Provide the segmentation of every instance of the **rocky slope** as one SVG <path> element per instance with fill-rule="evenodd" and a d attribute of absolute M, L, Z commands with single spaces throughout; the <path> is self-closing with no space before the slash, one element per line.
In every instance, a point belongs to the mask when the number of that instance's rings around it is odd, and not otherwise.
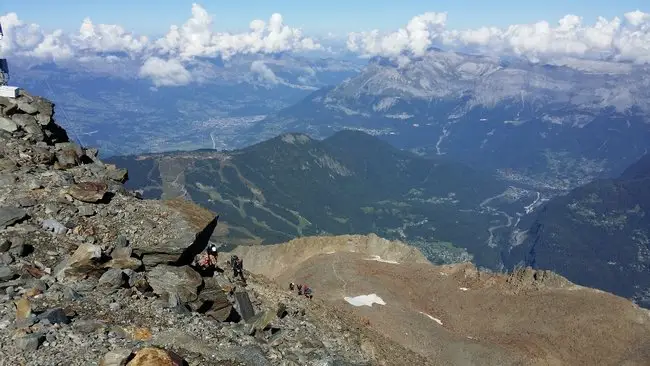
<path fill-rule="evenodd" d="M 469 263 L 439 266 L 425 262 L 413 249 L 397 242 L 386 243 L 375 237 L 348 237 L 331 238 L 306 238 L 279 245 L 235 248 L 234 252 L 243 258 L 245 266 L 253 272 L 266 275 L 285 287 L 291 282 L 306 283 L 314 290 L 314 297 L 344 311 L 349 311 L 365 320 L 366 325 L 439 365 L 646 365 L 650 362 L 650 313 L 625 299 L 600 291 L 575 285 L 564 278 L 549 271 L 520 268 L 508 274 L 492 274 L 479 271 Z"/>
<path fill-rule="evenodd" d="M 198 272 L 192 264 L 194 257 L 204 249 L 218 226 L 218 216 L 189 202 L 178 199 L 165 201 L 143 200 L 123 187 L 128 172 L 99 161 L 96 150 L 83 148 L 69 141 L 67 134 L 55 123 L 53 105 L 47 100 L 23 92 L 18 99 L 0 98 L 0 365 L 152 365 L 151 360 L 158 359 L 157 365 L 326 365 L 399 364 L 404 360 L 416 364 L 427 363 L 420 356 L 361 326 L 352 314 L 337 311 L 326 304 L 298 298 L 252 274 L 247 285 L 232 280 L 227 272 L 212 276 Z"/>

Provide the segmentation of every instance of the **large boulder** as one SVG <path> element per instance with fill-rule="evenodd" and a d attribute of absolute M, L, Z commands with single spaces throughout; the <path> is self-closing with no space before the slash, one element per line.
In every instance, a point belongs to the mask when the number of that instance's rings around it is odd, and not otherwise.
<path fill-rule="evenodd" d="M 72 185 L 68 190 L 68 192 L 73 198 L 83 202 L 92 203 L 96 203 L 103 200 L 105 196 L 108 191 L 108 187 L 105 183 L 99 182 L 82 182 Z"/>
<path fill-rule="evenodd" d="M 147 281 L 155 293 L 162 296 L 177 296 L 180 301 L 184 303 L 188 303 L 198 299 L 198 288 L 204 283 L 201 275 L 188 266 L 180 266 L 180 267 L 164 265 L 159 265 L 150 270 L 147 275 Z"/>
<path fill-rule="evenodd" d="M 0 115 L 0 130 L 3 130 L 9 132 L 14 132 L 18 129 L 18 125 L 12 120 L 8 118 L 2 117 Z"/>
<path fill-rule="evenodd" d="M 198 297 L 198 299 L 190 304 L 192 310 L 203 313 L 221 322 L 226 321 L 230 316 L 233 311 L 233 307 L 228 297 L 228 293 L 224 291 L 220 285 L 214 277 L 209 277 L 204 279 L 204 285 Z"/>
<path fill-rule="evenodd" d="M 80 164 L 82 158 L 84 154 L 83 151 L 79 145 L 69 142 L 59 143 L 55 144 L 56 152 L 56 157 L 58 165 L 61 169 L 66 169 L 74 167 Z"/>
<path fill-rule="evenodd" d="M 132 245 L 134 254 L 141 259 L 145 267 L 155 266 L 159 264 L 165 264 L 186 265 L 191 263 L 195 256 L 205 249 L 217 225 L 218 217 L 212 212 L 183 199 L 175 199 L 163 202 L 159 209 L 166 213 L 167 221 L 173 226 L 161 234 L 160 230 L 152 230 L 151 237 L 134 240 Z"/>

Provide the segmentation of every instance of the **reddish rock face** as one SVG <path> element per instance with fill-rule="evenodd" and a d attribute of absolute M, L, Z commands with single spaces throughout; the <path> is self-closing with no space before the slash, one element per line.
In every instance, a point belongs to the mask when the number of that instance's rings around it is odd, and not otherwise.
<path fill-rule="evenodd" d="M 173 352 L 158 348 L 152 347 L 148 347 L 142 349 L 137 352 L 135 357 L 126 366 L 183 366 L 184 362 L 182 358 Z"/>

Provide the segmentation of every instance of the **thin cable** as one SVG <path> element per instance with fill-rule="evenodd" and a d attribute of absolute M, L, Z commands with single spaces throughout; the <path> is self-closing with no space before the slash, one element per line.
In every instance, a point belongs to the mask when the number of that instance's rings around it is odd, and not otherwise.
<path fill-rule="evenodd" d="M 75 136 L 77 140 L 77 143 L 82 147 L 86 146 L 85 145 L 80 138 L 73 125 L 69 123 L 70 118 L 69 120 L 67 113 L 63 107 L 59 105 L 58 108 L 59 109 L 63 112 L 64 118 L 66 121 L 66 123 L 70 128 Z M 56 99 L 56 95 L 50 85 L 46 78 L 45 77 L 45 82 L 52 95 L 53 99 Z"/>

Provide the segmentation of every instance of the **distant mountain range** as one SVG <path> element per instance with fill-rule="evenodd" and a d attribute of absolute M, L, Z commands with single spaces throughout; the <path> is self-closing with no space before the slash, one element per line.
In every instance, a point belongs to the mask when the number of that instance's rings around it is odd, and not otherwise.
<path fill-rule="evenodd" d="M 246 142 L 240 140 L 239 132 L 267 115 L 292 105 L 319 88 L 336 84 L 358 73 L 366 61 L 303 57 L 295 55 L 281 54 L 270 56 L 238 56 L 228 60 L 196 60 L 188 67 L 203 79 L 187 85 L 155 87 L 151 80 L 139 77 L 141 62 L 124 57 L 84 58 L 45 64 L 31 64 L 29 59 L 15 59 L 11 65 L 12 84 L 20 86 L 33 93 L 46 96 L 57 104 L 57 121 L 69 131 L 71 136 L 86 145 L 99 147 L 102 156 L 203 148 L 231 148 L 245 146 Z"/>
<path fill-rule="evenodd" d="M 519 262 L 539 268 L 550 269 L 582 285 L 598 288 L 629 298 L 646 307 L 650 307 L 650 154 L 629 167 L 616 179 L 597 180 L 573 190 L 566 195 L 554 198 L 544 205 L 532 219 L 525 240 L 513 248 L 507 261 L 509 266 L 514 266 Z"/>
<path fill-rule="evenodd" d="M 250 144 L 287 131 L 305 132 L 316 138 L 326 137 L 341 129 L 358 129 L 380 136 L 398 147 L 412 150 L 425 155 L 442 155 L 485 169 L 498 170 L 502 176 L 512 181 L 547 190 L 566 190 L 588 182 L 594 178 L 614 176 L 646 152 L 650 146 L 650 66 L 598 61 L 562 60 L 552 65 L 432 50 L 427 55 L 400 67 L 387 59 L 376 58 L 359 74 L 334 87 L 324 88 L 313 93 L 302 101 L 258 122 L 247 133 Z"/>
<path fill-rule="evenodd" d="M 502 230 L 512 225 L 512 216 L 536 199 L 535 192 L 510 187 L 488 174 L 440 158 L 430 159 L 397 149 L 377 138 L 359 131 L 341 131 L 322 141 L 315 140 L 304 134 L 284 134 L 269 140 L 240 150 L 224 152 L 200 151 L 114 157 L 107 160 L 129 170 L 128 188 L 144 190 L 145 197 L 158 198 L 187 197 L 219 213 L 229 229 L 228 238 L 236 244 L 276 243 L 307 235 L 374 233 L 383 237 L 401 239 L 417 246 L 434 262 L 452 262 L 472 259 L 481 266 L 500 269 L 502 247 L 496 238 Z"/>

